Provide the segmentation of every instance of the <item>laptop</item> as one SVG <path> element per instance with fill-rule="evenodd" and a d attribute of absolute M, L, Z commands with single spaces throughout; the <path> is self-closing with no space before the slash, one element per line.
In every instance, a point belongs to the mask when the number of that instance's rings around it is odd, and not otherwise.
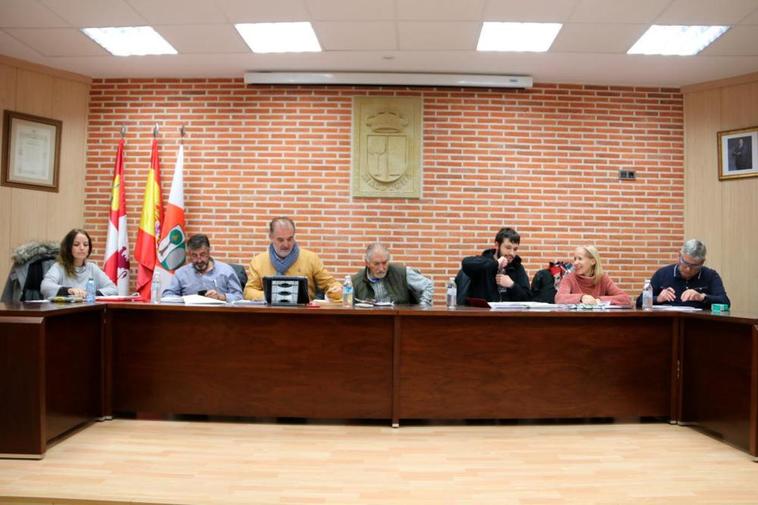
<path fill-rule="evenodd" d="M 298 276 L 265 276 L 263 279 L 264 295 L 266 302 L 270 305 L 278 306 L 299 305 L 306 305 L 309 301 L 307 277 Z"/>

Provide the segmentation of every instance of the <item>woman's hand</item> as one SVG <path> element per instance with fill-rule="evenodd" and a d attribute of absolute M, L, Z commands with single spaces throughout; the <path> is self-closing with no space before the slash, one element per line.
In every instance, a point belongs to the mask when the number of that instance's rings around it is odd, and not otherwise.
<path fill-rule="evenodd" d="M 586 304 L 593 305 L 598 304 L 599 300 L 590 295 L 586 294 L 584 294 L 581 298 L 581 303 Z"/>
<path fill-rule="evenodd" d="M 73 295 L 72 296 L 84 298 L 86 295 L 86 293 L 84 289 L 73 287 L 75 288 L 69 288 L 68 291 L 69 295 Z"/>

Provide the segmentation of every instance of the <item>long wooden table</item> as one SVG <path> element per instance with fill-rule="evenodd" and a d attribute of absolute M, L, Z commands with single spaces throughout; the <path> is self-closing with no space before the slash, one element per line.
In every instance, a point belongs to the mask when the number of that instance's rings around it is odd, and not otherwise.
<path fill-rule="evenodd" d="M 38 328 L 48 345 L 69 329 L 88 327 L 89 355 L 100 368 L 101 404 L 91 403 L 92 414 L 78 420 L 125 414 L 195 414 L 256 417 L 295 417 L 337 419 L 387 419 L 397 426 L 402 420 L 492 418 L 496 419 L 653 418 L 699 425 L 756 456 L 758 404 L 758 316 L 693 314 L 620 310 L 597 312 L 502 312 L 471 308 L 429 309 L 402 307 L 385 309 L 204 307 L 118 303 L 97 306 L 45 309 L 20 307 L 0 309 L 0 329 L 28 310 L 49 320 L 64 320 L 81 312 L 96 315 L 80 324 L 48 325 Z M 0 392 L 0 401 L 16 408 L 41 394 L 39 388 L 19 383 Z M 51 355 L 34 355 L 32 345 L 17 345 L 32 331 L 15 329 L 16 347 L 8 347 L 8 353 L 30 352 L 46 367 Z M 7 436 L 0 439 L 0 453 L 19 454 L 30 449 L 13 446 Z M 13 424 L 12 414 L 0 418 L 0 429 Z M 100 313 L 105 316 L 104 330 L 100 336 Z M 0 384 L 5 384 L 8 374 L 0 370 Z M 35 455 L 45 453 L 38 443 Z"/>

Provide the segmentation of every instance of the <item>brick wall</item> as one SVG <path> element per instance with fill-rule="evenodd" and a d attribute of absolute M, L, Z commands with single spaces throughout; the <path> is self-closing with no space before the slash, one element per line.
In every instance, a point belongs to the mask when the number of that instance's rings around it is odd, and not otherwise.
<path fill-rule="evenodd" d="M 125 168 L 131 247 L 136 239 L 153 124 L 159 125 L 164 200 L 168 197 L 180 126 L 185 124 L 185 202 L 188 233 L 208 232 L 216 258 L 244 263 L 267 246 L 266 224 L 272 215 L 286 215 L 295 219 L 300 245 L 318 252 L 329 270 L 340 277 L 358 270 L 366 243 L 377 240 L 389 245 L 394 259 L 417 267 L 434 280 L 436 300 L 443 300 L 443 281 L 457 272 L 461 258 L 489 247 L 499 226 L 512 225 L 522 234 L 521 253 L 530 277 L 551 259 L 568 259 L 575 245 L 592 243 L 600 248 L 606 269 L 621 287 L 634 294 L 657 266 L 675 258 L 683 236 L 683 97 L 676 89 L 540 84 L 529 90 L 292 86 L 245 86 L 240 79 L 109 79 L 93 81 L 90 105 L 85 220 L 95 243 L 95 257 L 103 258 L 113 161 L 121 125 L 127 128 Z M 352 96 L 379 94 L 422 96 L 424 107 L 423 196 L 420 200 L 350 198 Z M 637 181 L 618 181 L 618 169 L 636 169 Z"/>

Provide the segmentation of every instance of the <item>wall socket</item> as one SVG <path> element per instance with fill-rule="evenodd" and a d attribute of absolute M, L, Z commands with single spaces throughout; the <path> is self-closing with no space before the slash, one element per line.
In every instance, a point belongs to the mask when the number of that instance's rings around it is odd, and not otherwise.
<path fill-rule="evenodd" d="M 619 179 L 622 180 L 635 180 L 636 178 L 636 174 L 634 170 L 625 170 L 621 169 L 623 170 L 619 170 Z"/>

